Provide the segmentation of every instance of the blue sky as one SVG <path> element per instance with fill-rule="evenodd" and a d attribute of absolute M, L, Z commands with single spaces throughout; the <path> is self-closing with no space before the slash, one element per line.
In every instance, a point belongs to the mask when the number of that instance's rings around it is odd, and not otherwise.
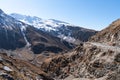
<path fill-rule="evenodd" d="M 28 15 L 37 16 L 41 18 L 48 19 L 55 19 L 60 20 L 71 23 L 72 24 L 87 28 L 91 29 L 100 30 L 106 27 L 113 21 L 119 18 L 120 18 L 120 0 L 0 0 L 0 8 L 5 12 L 9 14 L 12 13 L 18 13 Z"/>

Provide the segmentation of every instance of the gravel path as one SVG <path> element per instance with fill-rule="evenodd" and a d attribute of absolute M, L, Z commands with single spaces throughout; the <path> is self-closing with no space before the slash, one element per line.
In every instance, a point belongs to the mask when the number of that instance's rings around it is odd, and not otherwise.
<path fill-rule="evenodd" d="M 90 42 L 88 43 L 96 46 L 105 50 L 111 50 L 116 52 L 120 52 L 120 47 L 115 46 L 111 46 L 107 44 L 102 43 Z"/>

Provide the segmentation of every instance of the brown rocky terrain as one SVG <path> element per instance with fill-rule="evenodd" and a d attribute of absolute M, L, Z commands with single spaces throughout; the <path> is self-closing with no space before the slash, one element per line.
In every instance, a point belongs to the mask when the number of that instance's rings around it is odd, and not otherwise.
<path fill-rule="evenodd" d="M 44 80 L 51 80 L 50 76 L 51 77 L 55 80 L 63 80 L 61 79 L 68 80 L 119 80 L 120 78 L 120 49 L 119 47 L 111 46 L 109 45 L 96 42 L 89 42 L 85 43 L 82 43 L 76 48 L 72 51 L 65 54 L 49 55 L 46 53 L 44 53 L 44 55 L 48 55 L 48 57 L 45 56 L 45 57 L 41 54 L 37 57 L 36 58 L 36 62 L 34 61 L 30 63 L 30 60 L 29 62 L 24 60 L 16 59 L 16 57 L 6 55 L 4 52 L 4 54 L 2 53 L 0 54 L 1 58 L 0 57 L 1 65 L 1 80 L 3 79 L 14 80 L 18 79 L 27 80 L 34 79 L 32 80 L 37 80 L 36 77 L 38 78 L 38 76 Z M 43 60 L 42 63 L 38 62 L 42 60 Z"/>
<path fill-rule="evenodd" d="M 9 57 L 5 54 L 7 53 L 0 53 L 0 80 L 32 80 L 30 79 L 35 80 L 53 80 L 53 79 L 49 77 L 51 76 L 49 76 L 38 67 L 37 67 L 34 65 L 28 62 L 22 60 L 11 58 L 13 57 Z"/>
<path fill-rule="evenodd" d="M 43 68 L 43 72 L 44 71 L 50 75 L 50 76 L 55 77 L 56 77 L 57 80 L 61 79 L 70 80 L 76 79 L 81 80 L 83 79 L 88 80 L 119 80 L 120 78 L 120 48 L 116 49 L 112 49 L 112 46 L 108 46 L 108 47 L 103 44 L 99 45 L 98 45 L 99 43 L 95 44 L 93 43 L 86 43 L 82 46 L 80 46 L 77 48 L 72 52 L 68 54 L 61 55 L 55 56 L 53 59 L 49 58 L 42 64 L 41 68 Z M 109 49 L 107 48 L 110 47 Z"/>

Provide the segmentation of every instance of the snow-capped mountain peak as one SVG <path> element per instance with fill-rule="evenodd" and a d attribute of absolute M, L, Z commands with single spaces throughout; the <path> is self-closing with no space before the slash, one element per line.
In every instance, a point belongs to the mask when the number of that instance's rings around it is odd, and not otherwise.
<path fill-rule="evenodd" d="M 66 22 L 53 19 L 47 19 L 47 20 L 39 18 L 34 16 L 32 17 L 33 16 L 28 16 L 14 13 L 13 13 L 9 15 L 17 19 L 18 20 L 19 20 L 26 23 L 30 25 L 33 25 L 34 27 L 43 29 L 47 31 L 49 31 L 53 30 L 53 31 L 57 30 L 57 28 L 62 26 L 65 25 L 70 25 L 70 24 Z"/>

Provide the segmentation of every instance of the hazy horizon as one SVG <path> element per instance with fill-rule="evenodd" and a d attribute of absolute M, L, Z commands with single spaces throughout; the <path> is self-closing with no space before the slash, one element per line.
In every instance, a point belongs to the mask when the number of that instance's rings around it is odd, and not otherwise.
<path fill-rule="evenodd" d="M 8 14 L 13 13 L 18 13 L 24 15 L 36 16 L 40 18 L 47 19 L 53 19 L 60 20 L 66 22 L 82 27 L 96 30 L 100 30 L 106 27 L 112 22 L 120 17 L 119 14 L 120 14 L 119 5 L 120 0 L 99 0 L 101 1 L 96 0 L 92 1 L 88 0 L 33 0 L 24 0 L 26 1 L 18 0 L 0 0 L 0 9 L 1 9 L 6 13 Z"/>

